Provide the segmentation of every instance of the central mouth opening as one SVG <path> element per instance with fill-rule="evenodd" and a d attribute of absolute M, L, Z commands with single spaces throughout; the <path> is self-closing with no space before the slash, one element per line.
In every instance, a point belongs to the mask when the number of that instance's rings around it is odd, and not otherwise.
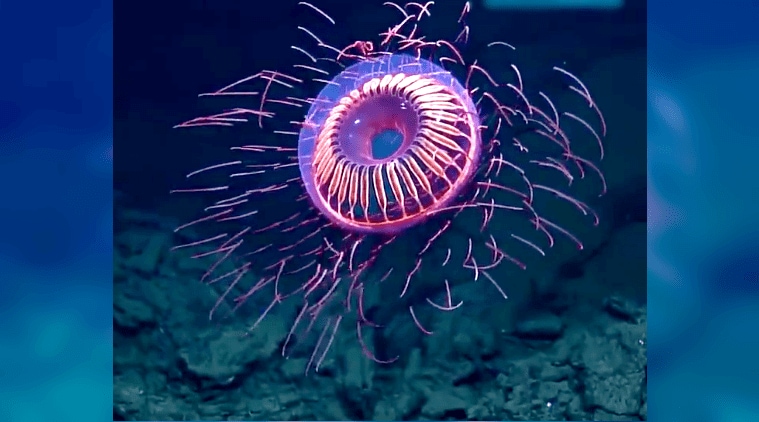
<path fill-rule="evenodd" d="M 399 151 L 404 141 L 404 137 L 402 133 L 395 129 L 385 129 L 376 134 L 371 141 L 371 154 L 373 159 L 378 160 L 384 160 L 390 158 Z"/>
<path fill-rule="evenodd" d="M 419 116 L 410 101 L 402 97 L 391 95 L 376 95 L 365 99 L 348 112 L 341 125 L 338 137 L 338 141 L 341 151 L 354 163 L 364 165 L 382 164 L 404 153 L 412 144 L 419 126 Z"/>

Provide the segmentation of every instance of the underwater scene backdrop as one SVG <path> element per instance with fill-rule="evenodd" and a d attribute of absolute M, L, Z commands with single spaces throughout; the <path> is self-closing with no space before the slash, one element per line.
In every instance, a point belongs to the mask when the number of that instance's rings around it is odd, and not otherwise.
<path fill-rule="evenodd" d="M 756 210 L 751 194 L 758 190 L 751 173 L 758 132 L 753 124 L 750 105 L 758 93 L 753 77 L 759 68 L 755 53 L 759 43 L 750 18 L 758 13 L 750 2 L 723 2 L 719 9 L 702 2 L 673 2 L 648 4 L 647 104 L 646 216 L 631 219 L 646 224 L 645 235 L 634 232 L 634 223 L 619 231 L 618 239 L 647 238 L 647 296 L 645 312 L 625 301 L 612 301 L 588 313 L 586 323 L 578 324 L 545 296 L 513 311 L 513 326 L 495 336 L 501 347 L 496 353 L 480 346 L 472 357 L 471 341 L 488 342 L 476 329 L 479 309 L 495 309 L 489 298 L 453 311 L 453 322 L 438 321 L 433 337 L 419 332 L 407 314 L 397 329 L 411 328 L 398 344 L 406 352 L 405 361 L 388 366 L 366 363 L 359 350 L 356 370 L 346 367 L 349 342 L 322 372 L 305 377 L 301 367 L 262 346 L 249 353 L 215 355 L 205 352 L 214 339 L 183 355 L 173 343 L 181 332 L 162 333 L 154 300 L 141 295 L 124 307 L 114 283 L 114 245 L 146 241 L 123 233 L 113 237 L 112 216 L 142 227 L 157 227 L 175 211 L 133 205 L 151 198 L 161 199 L 195 164 L 169 162 L 183 172 L 160 173 L 161 167 L 142 169 L 155 177 L 148 195 L 135 199 L 135 190 L 116 185 L 123 194 L 113 198 L 112 44 L 112 5 L 94 3 L 29 5 L 1 4 L 0 29 L 8 42 L 5 54 L 11 66 L 3 67 L 0 125 L 5 200 L 0 261 L 3 269 L 0 355 L 5 363 L 0 390 L 0 418 L 7 420 L 86 420 L 176 418 L 177 411 L 219 420 L 227 410 L 222 399 L 228 394 L 287 398 L 287 391 L 271 391 L 284 383 L 272 379 L 260 389 L 226 388 L 220 374 L 239 374 L 237 363 L 271 366 L 280 378 L 290 373 L 295 383 L 345 384 L 353 373 L 363 393 L 424 385 L 446 385 L 448 389 L 421 389 L 422 394 L 397 391 L 423 414 L 453 419 L 493 417 L 496 408 L 504 415 L 528 418 L 543 410 L 546 419 L 558 419 L 544 403 L 562 403 L 563 418 L 616 415 L 628 420 L 648 415 L 655 420 L 753 420 L 759 412 L 752 398 L 759 393 L 748 374 L 757 373 L 755 329 L 758 316 Z M 593 402 L 593 390 L 577 394 L 574 385 L 604 386 L 615 392 L 629 391 L 629 377 L 609 388 L 609 380 L 624 367 L 611 361 L 608 369 L 596 366 L 605 357 L 631 356 L 635 349 L 616 347 L 624 334 L 632 332 L 646 314 L 645 371 L 647 383 L 645 401 Z M 586 280 L 600 271 L 626 276 L 629 272 L 603 263 L 632 261 L 624 243 L 611 242 L 582 265 L 558 265 L 562 288 L 578 289 L 573 301 L 595 291 Z M 172 95 L 173 107 L 156 106 L 157 111 L 172 110 L 184 117 L 204 111 L 194 97 L 200 92 L 217 89 L 251 71 L 241 63 L 239 72 L 214 80 L 199 77 L 179 101 Z M 235 316 L 218 324 L 206 322 L 209 310 L 200 296 L 198 309 L 185 309 L 170 318 L 197 318 L 195 338 L 203 337 L 202 325 L 225 342 L 225 324 L 235 324 Z M 299 408 L 269 399 L 245 403 L 246 420 Z M 524 50 L 547 30 L 538 25 L 531 31 L 506 32 L 505 40 Z M 189 278 L 180 286 L 165 290 L 172 299 L 203 294 L 203 284 Z M 566 365 L 548 365 L 566 373 L 543 373 L 548 361 L 539 358 L 572 346 Z M 323 395 L 333 394 L 335 405 L 303 406 L 313 412 L 359 407 L 325 387 Z M 585 79 L 592 68 L 583 56 L 570 56 L 572 69 Z M 519 292 L 508 282 L 510 302 L 531 296 L 533 291 Z M 209 406 L 195 406 L 205 385 L 211 385 Z M 170 387 L 187 388 L 187 401 L 164 393 Z M 381 394 L 364 414 L 366 418 L 379 417 Z M 168 140 L 135 138 L 156 148 L 167 148 Z M 557 337 L 545 339 L 524 338 L 537 328 Z M 132 72 L 158 72 L 146 63 L 132 63 Z M 208 375 L 207 357 L 218 359 L 220 372 Z M 169 368 L 181 370 L 167 383 L 157 374 Z M 153 160 L 147 153 L 142 162 L 167 165 L 166 155 Z M 117 112 L 130 106 L 114 104 L 115 119 L 130 120 Z M 198 367 L 175 365 L 176 359 L 199 362 Z M 137 273 L 145 263 L 134 259 L 128 268 Z M 480 393 L 484 388 L 505 393 L 499 398 Z M 446 358 L 413 360 L 421 352 L 424 358 L 438 353 Z M 519 404 L 554 396 L 562 400 Z M 169 53 L 158 49 L 144 54 L 159 57 Z M 131 350 L 143 353 L 144 359 L 122 353 Z M 475 295 L 488 287 L 477 281 Z M 607 146 L 615 145 L 610 126 Z M 251 36 L 251 45 L 267 44 Z M 617 342 L 600 342 L 613 334 Z M 578 345 L 577 335 L 591 340 Z M 403 383 L 407 372 L 414 382 Z M 603 99 L 590 87 L 600 105 Z"/>

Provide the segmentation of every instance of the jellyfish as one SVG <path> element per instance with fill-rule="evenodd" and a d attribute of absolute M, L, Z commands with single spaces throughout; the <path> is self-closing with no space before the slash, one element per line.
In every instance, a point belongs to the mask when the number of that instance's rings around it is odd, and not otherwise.
<path fill-rule="evenodd" d="M 600 196 L 607 188 L 597 162 L 602 159 L 606 128 L 602 113 L 582 81 L 565 68 L 555 67 L 550 71 L 580 103 L 584 113 L 563 109 L 541 90 L 528 89 L 518 67 L 512 64 L 495 73 L 468 52 L 470 2 L 464 3 L 449 39 L 433 39 L 422 33 L 421 24 L 431 19 L 434 2 L 422 2 L 384 2 L 398 17 L 387 30 L 371 38 L 335 46 L 306 25 L 297 26 L 306 42 L 292 47 L 295 63 L 289 69 L 263 70 L 202 96 L 223 97 L 239 105 L 178 124 L 177 128 L 217 127 L 216 136 L 239 137 L 253 129 L 255 141 L 231 146 L 231 159 L 188 173 L 188 185 L 172 192 L 201 195 L 209 201 L 201 216 L 177 228 L 177 232 L 202 225 L 208 236 L 178 245 L 174 249 L 193 248 L 193 257 L 214 259 L 202 281 L 223 287 L 209 317 L 224 309 L 228 314 L 253 301 L 261 308 L 250 325 L 253 332 L 273 313 L 292 305 L 292 324 L 280 350 L 285 357 L 299 344 L 308 344 L 306 372 L 318 371 L 339 332 L 353 332 L 367 358 L 379 363 L 393 363 L 399 356 L 378 356 L 365 332 L 384 328 L 367 311 L 367 290 L 380 285 L 391 299 L 374 305 L 405 313 L 422 334 L 434 334 L 417 315 L 421 306 L 449 313 L 465 304 L 453 296 L 454 283 L 483 279 L 483 295 L 503 300 L 509 296 L 493 272 L 504 264 L 523 270 L 527 265 L 518 255 L 545 256 L 557 242 L 569 242 L 582 250 L 582 240 L 552 216 L 558 203 L 569 207 L 593 225 L 600 223 L 596 211 L 571 193 L 576 181 L 593 179 Z M 307 1 L 298 4 L 331 33 L 339 31 L 339 25 L 325 10 Z M 504 41 L 494 41 L 488 44 L 505 63 L 515 48 Z M 578 144 L 594 156 L 576 153 Z"/>

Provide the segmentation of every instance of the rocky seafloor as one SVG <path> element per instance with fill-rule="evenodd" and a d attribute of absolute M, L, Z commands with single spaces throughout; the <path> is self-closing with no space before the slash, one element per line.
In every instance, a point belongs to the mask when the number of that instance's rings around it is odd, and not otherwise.
<path fill-rule="evenodd" d="M 117 204 L 115 215 L 114 334 L 114 420 L 645 420 L 647 415 L 646 376 L 645 223 L 633 223 L 614 230 L 576 269 L 556 272 L 554 281 L 540 293 L 542 306 L 518 306 L 519 311 L 504 312 L 494 305 L 483 312 L 436 312 L 439 316 L 430 320 L 434 335 L 427 337 L 415 330 L 405 330 L 422 340 L 411 342 L 401 361 L 382 366 L 365 358 L 354 336 L 339 336 L 318 373 L 303 373 L 308 356 L 283 359 L 280 346 L 291 325 L 288 314 L 270 313 L 263 324 L 245 336 L 251 321 L 240 315 L 215 323 L 207 319 L 218 293 L 198 281 L 210 263 L 189 258 L 182 251 L 168 252 L 174 242 L 171 223 L 158 216 Z M 457 294 L 475 296 L 482 286 L 468 290 L 465 285 Z M 398 325 L 414 327 L 406 314 Z M 507 315 L 502 323 L 494 323 L 494 315 Z"/>

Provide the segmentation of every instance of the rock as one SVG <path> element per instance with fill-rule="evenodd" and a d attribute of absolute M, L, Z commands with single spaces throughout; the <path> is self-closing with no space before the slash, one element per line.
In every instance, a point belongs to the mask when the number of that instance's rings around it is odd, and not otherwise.
<path fill-rule="evenodd" d="M 595 291 L 587 292 L 591 294 L 595 293 L 601 299 L 614 296 L 620 299 L 620 311 L 625 312 L 639 313 L 646 301 L 647 285 L 647 269 L 646 265 L 647 253 L 647 228 L 645 223 L 638 223 L 628 225 L 619 230 L 615 231 L 604 248 L 599 254 L 589 265 L 587 271 L 589 277 L 596 281 Z"/>
<path fill-rule="evenodd" d="M 452 366 L 448 376 L 451 381 L 454 385 L 458 385 L 466 383 L 466 380 L 470 378 L 477 373 L 477 368 L 473 362 L 469 360 L 463 360 L 454 362 Z"/>
<path fill-rule="evenodd" d="M 560 382 L 542 382 L 538 389 L 538 397 L 540 397 L 540 405 L 535 419 L 546 420 L 555 420 L 568 413 L 573 399 L 579 395 L 573 390 L 568 381 L 562 381 Z"/>
<path fill-rule="evenodd" d="M 151 325 L 155 323 L 155 315 L 153 309 L 141 299 L 130 297 L 124 289 L 115 289 L 114 294 L 114 322 L 119 326 L 124 328 L 133 330 L 143 326 Z"/>
<path fill-rule="evenodd" d="M 452 331 L 453 336 L 450 342 L 454 352 L 460 356 L 476 360 L 485 357 L 492 356 L 495 352 L 496 347 L 495 335 L 493 325 L 482 317 L 478 319 L 473 316 L 463 315 L 453 315 L 452 327 Z"/>
<path fill-rule="evenodd" d="M 150 238 L 150 239 L 142 250 L 140 254 L 134 257 L 133 261 L 135 268 L 147 274 L 154 274 L 156 271 L 160 261 L 165 254 L 169 252 L 171 245 L 168 235 L 156 234 Z"/>
<path fill-rule="evenodd" d="M 646 372 L 645 345 L 638 343 L 641 326 L 622 322 L 617 322 L 606 328 L 602 335 L 586 334 L 574 359 L 576 366 L 582 367 L 580 381 L 584 388 L 584 403 L 587 408 L 600 408 L 605 411 L 617 415 L 629 415 L 628 418 L 639 414 L 646 383 Z M 636 334 L 624 335 L 629 328 L 633 329 Z"/>
<path fill-rule="evenodd" d="M 467 405 L 466 401 L 447 391 L 438 390 L 432 393 L 427 397 L 427 401 L 422 408 L 422 413 L 433 420 L 441 420 L 447 412 L 458 411 L 465 412 Z"/>
<path fill-rule="evenodd" d="M 452 348 L 454 352 L 461 356 L 472 356 L 477 355 L 475 346 L 475 342 L 473 338 L 473 333 L 469 331 L 462 330 L 458 330 L 454 335 L 451 341 Z"/>
<path fill-rule="evenodd" d="M 163 258 L 169 253 L 171 246 L 170 231 L 160 226 L 157 221 L 157 217 L 137 212 L 121 210 L 116 217 L 117 225 L 122 224 L 129 227 L 121 231 L 115 231 L 114 239 L 116 260 L 120 266 L 132 271 L 137 271 L 144 275 L 152 275 L 156 272 Z M 133 220 L 123 220 L 126 216 Z"/>
<path fill-rule="evenodd" d="M 189 371 L 203 379 L 211 380 L 213 384 L 228 385 L 245 368 L 254 363 L 267 359 L 278 349 L 279 342 L 287 332 L 286 326 L 282 320 L 274 315 L 269 315 L 265 324 L 260 325 L 255 331 L 248 333 L 230 330 L 221 332 L 210 329 L 206 332 L 198 335 L 194 344 L 186 345 L 180 350 L 179 355 Z"/>
<path fill-rule="evenodd" d="M 151 395 L 147 400 L 147 414 L 158 420 L 191 420 L 195 414 L 182 400 L 179 400 L 170 396 L 160 395 Z"/>
<path fill-rule="evenodd" d="M 139 415 L 145 415 L 146 403 L 144 379 L 136 370 L 130 370 L 120 374 L 114 374 L 114 412 L 125 418 L 135 418 L 142 419 Z"/>
<path fill-rule="evenodd" d="M 404 370 L 404 378 L 408 381 L 410 381 L 418 376 L 422 365 L 422 360 L 421 351 L 418 347 L 411 350 L 406 367 Z"/>
<path fill-rule="evenodd" d="M 641 394 L 644 384 L 644 373 L 632 373 L 632 374 L 604 376 L 592 375 L 584 379 L 585 391 L 584 398 L 586 407 L 599 407 L 609 412 L 619 415 L 638 415 L 640 408 L 640 402 Z"/>
<path fill-rule="evenodd" d="M 576 350 L 575 354 L 572 358 L 573 366 L 584 369 L 586 373 L 595 374 L 602 376 L 613 375 L 621 372 L 625 372 L 625 368 L 630 368 L 629 363 L 629 356 L 621 346 L 618 341 L 594 334 L 584 333 L 576 338 Z"/>
<path fill-rule="evenodd" d="M 565 413 L 567 416 L 567 420 L 586 420 L 590 417 L 583 407 L 582 397 L 578 395 L 575 395 L 568 404 Z"/>
<path fill-rule="evenodd" d="M 633 323 L 638 323 L 645 309 L 635 304 L 629 299 L 625 297 L 616 295 L 605 298 L 603 302 L 604 310 L 611 316 L 626 322 Z"/>
<path fill-rule="evenodd" d="M 308 363 L 308 359 L 304 358 L 286 358 L 279 367 L 280 372 L 284 377 L 285 379 L 293 381 L 301 379 L 305 374 L 305 369 Z"/>
<path fill-rule="evenodd" d="M 564 328 L 563 320 L 554 314 L 547 312 L 539 312 L 531 315 L 517 323 L 515 331 L 516 335 L 522 338 L 531 339 L 552 340 L 561 336 Z"/>
<path fill-rule="evenodd" d="M 550 364 L 551 365 L 541 366 L 538 377 L 542 380 L 551 381 L 560 381 L 569 378 L 575 374 L 572 368 L 568 366 L 561 366 Z"/>
<path fill-rule="evenodd" d="M 483 404 L 478 403 L 473 406 L 469 407 L 466 411 L 467 418 L 470 420 L 488 420 L 492 417 L 492 413 L 490 409 L 489 409 Z"/>
<path fill-rule="evenodd" d="M 505 389 L 510 386 L 510 383 L 509 378 L 506 374 L 502 373 L 498 373 L 496 377 L 496 385 L 498 385 L 501 389 Z"/>
<path fill-rule="evenodd" d="M 373 362 L 365 357 L 359 345 L 354 345 L 349 348 L 343 356 L 342 379 L 343 388 L 345 388 L 349 391 L 354 393 L 366 390 L 371 389 L 373 384 L 373 379 L 375 366 Z"/>
<path fill-rule="evenodd" d="M 530 416 L 533 408 L 532 399 L 532 395 L 528 385 L 520 384 L 513 387 L 507 398 L 504 408 L 508 413 L 511 419 L 520 420 L 531 420 Z"/>
<path fill-rule="evenodd" d="M 608 412 L 602 409 L 596 409 L 593 413 L 593 419 L 591 420 L 598 421 L 610 422 L 615 421 L 631 421 L 638 420 L 637 417 L 628 415 L 619 415 Z"/>
<path fill-rule="evenodd" d="M 374 420 L 393 420 L 397 421 L 402 420 L 407 420 L 407 417 L 418 410 L 423 405 L 423 397 L 418 391 L 404 386 L 396 393 L 382 398 L 376 405 L 373 414 Z"/>

